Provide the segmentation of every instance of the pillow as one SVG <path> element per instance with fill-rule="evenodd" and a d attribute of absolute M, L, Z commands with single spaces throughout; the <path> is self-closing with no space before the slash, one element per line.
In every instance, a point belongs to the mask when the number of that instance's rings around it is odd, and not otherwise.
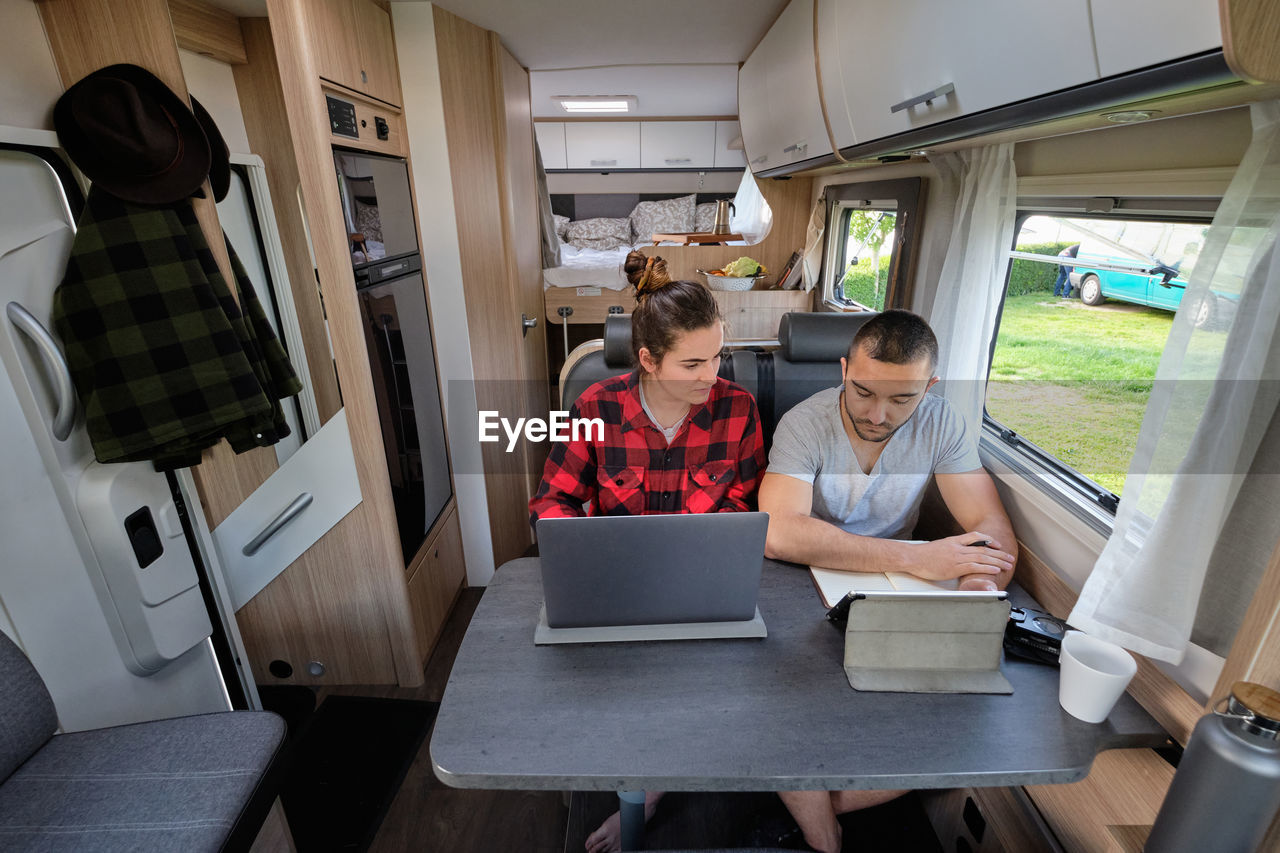
<path fill-rule="evenodd" d="M 555 232 L 562 242 L 567 242 L 567 232 L 570 221 L 569 217 L 558 215 L 553 215 L 555 227 Z"/>
<path fill-rule="evenodd" d="M 630 220 L 626 218 L 595 218 L 570 222 L 567 227 L 567 242 L 576 247 L 605 250 L 631 245 L 631 231 Z"/>
<path fill-rule="evenodd" d="M 644 201 L 637 204 L 629 216 L 636 244 L 650 242 L 653 233 L 689 232 L 694 230 L 696 199 L 696 194 L 658 201 Z"/>
<path fill-rule="evenodd" d="M 711 233 L 714 229 L 717 206 L 716 202 L 697 204 L 695 214 L 695 222 L 693 230 L 699 233 Z"/>

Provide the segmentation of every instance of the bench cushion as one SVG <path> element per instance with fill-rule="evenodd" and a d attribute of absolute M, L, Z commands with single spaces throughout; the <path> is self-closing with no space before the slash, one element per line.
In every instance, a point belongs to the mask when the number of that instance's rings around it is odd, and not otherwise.
<path fill-rule="evenodd" d="M 199 715 L 56 736 L 0 786 L 0 849 L 7 851 L 172 851 L 184 853 L 219 850 L 284 740 L 285 722 L 274 713 L 246 711 Z"/>
<path fill-rule="evenodd" d="M 56 711 L 51 697 L 42 679 L 21 650 L 4 634 L 0 632 L 0 782 L 7 777 L 52 737 L 57 727 Z"/>

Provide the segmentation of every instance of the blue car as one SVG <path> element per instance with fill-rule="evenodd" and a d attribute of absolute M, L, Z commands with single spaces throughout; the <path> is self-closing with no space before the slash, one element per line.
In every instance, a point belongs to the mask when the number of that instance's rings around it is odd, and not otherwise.
<path fill-rule="evenodd" d="M 1109 299 L 1173 311 L 1177 311 L 1185 292 L 1187 281 L 1178 276 L 1178 268 L 1156 264 L 1146 270 L 1121 271 L 1095 268 L 1089 265 L 1090 258 L 1080 257 L 1070 275 L 1071 284 L 1078 290 L 1081 301 L 1088 305 L 1098 305 Z M 1108 262 L 1133 263 L 1133 259 L 1115 258 L 1092 258 L 1097 261 Z"/>

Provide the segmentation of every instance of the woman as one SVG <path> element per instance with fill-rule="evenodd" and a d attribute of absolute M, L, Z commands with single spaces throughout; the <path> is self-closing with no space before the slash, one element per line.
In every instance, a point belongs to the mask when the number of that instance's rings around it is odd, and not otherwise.
<path fill-rule="evenodd" d="M 636 291 L 637 306 L 632 315 L 632 344 L 637 370 L 588 387 L 571 408 L 571 418 L 599 418 L 605 423 L 603 435 L 553 444 L 539 488 L 530 503 L 531 519 L 588 515 L 628 515 L 677 512 L 747 512 L 766 464 L 755 401 L 744 389 L 718 376 L 723 340 L 723 321 L 711 292 L 696 282 L 671 280 L 663 260 L 632 251 L 623 266 Z M 586 853 L 621 850 L 620 821 L 616 811 L 586 838 Z M 648 791 L 645 803 L 645 821 L 651 817 L 663 792 Z"/>
<path fill-rule="evenodd" d="M 670 280 L 664 261 L 632 251 L 623 267 L 635 287 L 637 306 L 632 315 L 632 344 L 637 370 L 588 387 L 571 409 L 571 418 L 600 418 L 604 423 L 603 440 L 581 439 L 553 444 L 539 488 L 530 503 L 531 519 L 588 515 L 632 515 L 656 513 L 746 511 L 762 476 L 765 460 L 756 406 L 749 392 L 717 375 L 723 343 L 723 321 L 711 292 L 696 282 Z"/>

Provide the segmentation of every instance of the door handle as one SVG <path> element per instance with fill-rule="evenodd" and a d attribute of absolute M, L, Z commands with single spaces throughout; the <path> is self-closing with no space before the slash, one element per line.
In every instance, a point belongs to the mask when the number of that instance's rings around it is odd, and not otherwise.
<path fill-rule="evenodd" d="M 313 496 L 305 491 L 296 498 L 269 523 L 266 527 L 243 546 L 242 551 L 243 556 L 252 556 L 260 550 L 266 542 L 297 517 L 313 502 Z"/>
<path fill-rule="evenodd" d="M 933 100 L 954 92 L 955 88 L 953 83 L 946 83 L 928 92 L 890 106 L 891 113 L 896 113 L 920 104 L 931 105 Z"/>
<path fill-rule="evenodd" d="M 537 318 L 535 317 L 531 318 L 522 313 L 522 337 L 526 337 L 529 330 L 537 327 Z"/>
<path fill-rule="evenodd" d="M 52 335 L 30 312 L 17 302 L 8 302 L 6 312 L 11 323 L 35 344 L 51 375 L 55 388 L 56 409 L 51 428 L 52 435 L 59 441 L 65 441 L 70 434 L 76 413 L 76 399 L 69 368 L 64 356 Z"/>

